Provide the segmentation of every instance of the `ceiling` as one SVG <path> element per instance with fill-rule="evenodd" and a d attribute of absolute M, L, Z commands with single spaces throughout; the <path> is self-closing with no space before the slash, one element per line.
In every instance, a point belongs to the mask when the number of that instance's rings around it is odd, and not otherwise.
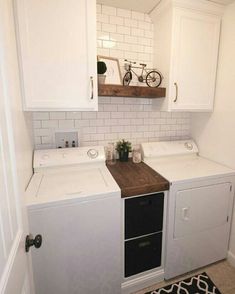
<path fill-rule="evenodd" d="M 161 0 L 97 0 L 97 3 L 103 4 L 120 8 L 133 10 L 145 13 L 149 13 Z M 232 3 L 235 0 L 211 0 L 209 1 L 214 2 L 225 5 Z"/>

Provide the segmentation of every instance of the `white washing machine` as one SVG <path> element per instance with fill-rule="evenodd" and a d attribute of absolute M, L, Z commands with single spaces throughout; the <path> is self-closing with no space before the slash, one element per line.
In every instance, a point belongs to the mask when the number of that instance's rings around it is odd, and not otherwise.
<path fill-rule="evenodd" d="M 168 279 L 223 259 L 227 256 L 233 205 L 234 188 L 235 178 L 235 171 L 217 163 L 206 159 L 198 155 L 198 149 L 195 143 L 191 140 L 185 141 L 159 142 L 143 143 L 142 149 L 145 162 L 169 181 L 170 185 L 167 214 L 166 262 L 165 263 L 165 278 Z"/>
<path fill-rule="evenodd" d="M 100 294 L 121 293 L 120 270 L 120 210 L 121 194 L 119 188 L 106 167 L 105 160 L 104 147 L 97 146 L 66 149 L 46 150 L 34 151 L 34 174 L 27 190 L 27 203 L 29 219 L 30 231 L 34 236 L 38 234 L 42 234 L 42 246 L 38 249 L 32 248 L 33 270 L 36 290 L 36 294 L 75 294 L 79 293 L 86 294 L 96 293 Z"/>

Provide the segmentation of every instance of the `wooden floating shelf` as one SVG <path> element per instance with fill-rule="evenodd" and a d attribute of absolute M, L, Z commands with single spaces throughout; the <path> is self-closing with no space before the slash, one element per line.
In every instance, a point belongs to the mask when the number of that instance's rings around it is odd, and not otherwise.
<path fill-rule="evenodd" d="M 103 84 L 105 85 L 99 85 L 98 88 L 98 96 L 106 96 L 121 97 L 150 98 L 161 98 L 165 97 L 166 93 L 166 89 L 161 87 L 155 88 L 148 87 L 132 86 L 113 85 L 109 85 Z"/>

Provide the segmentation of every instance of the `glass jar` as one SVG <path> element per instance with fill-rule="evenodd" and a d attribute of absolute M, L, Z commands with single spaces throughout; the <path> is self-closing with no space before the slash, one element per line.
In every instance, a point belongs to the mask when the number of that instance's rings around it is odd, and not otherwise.
<path fill-rule="evenodd" d="M 116 151 L 114 143 L 108 143 L 108 144 L 105 149 L 106 153 L 106 158 L 107 164 L 112 165 L 116 163 Z"/>
<path fill-rule="evenodd" d="M 132 157 L 133 163 L 140 163 L 142 160 L 141 156 L 141 152 L 140 147 L 134 147 L 132 153 Z"/>

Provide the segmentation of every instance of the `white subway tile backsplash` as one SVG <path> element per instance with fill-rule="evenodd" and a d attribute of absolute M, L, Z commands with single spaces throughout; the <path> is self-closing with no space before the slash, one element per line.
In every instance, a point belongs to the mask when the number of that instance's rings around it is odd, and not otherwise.
<path fill-rule="evenodd" d="M 96 119 L 96 112 L 82 112 L 82 119 Z"/>
<path fill-rule="evenodd" d="M 124 40 L 124 36 L 121 34 L 113 33 L 108 34 L 110 35 L 110 40 L 118 42 L 123 42 Z"/>
<path fill-rule="evenodd" d="M 69 129 L 74 128 L 75 124 L 74 126 L 74 120 L 59 120 L 59 128 L 62 129 Z"/>
<path fill-rule="evenodd" d="M 111 114 L 110 116 L 110 112 L 102 112 L 104 111 L 100 112 L 101 111 L 97 112 L 97 118 L 99 119 L 110 118 Z"/>
<path fill-rule="evenodd" d="M 37 145 L 41 145 L 42 143 L 41 138 L 43 138 L 39 136 L 35 136 L 34 139 L 34 144 Z"/>
<path fill-rule="evenodd" d="M 109 16 L 104 14 L 99 13 L 101 14 L 99 14 L 98 12 L 97 17 L 97 21 L 103 23 L 109 23 Z"/>
<path fill-rule="evenodd" d="M 58 120 L 42 120 L 42 123 L 41 121 L 42 128 L 58 128 Z"/>
<path fill-rule="evenodd" d="M 152 31 L 145 30 L 144 32 L 144 36 L 147 38 L 153 39 L 153 31 L 151 30 Z"/>
<path fill-rule="evenodd" d="M 117 14 L 117 9 L 114 7 L 104 5 L 103 4 L 101 8 L 102 14 L 115 15 Z"/>
<path fill-rule="evenodd" d="M 97 31 L 97 39 L 100 40 L 110 40 L 110 36 L 109 32 Z"/>
<path fill-rule="evenodd" d="M 66 115 L 66 119 L 81 119 L 81 112 L 67 112 Z"/>
<path fill-rule="evenodd" d="M 105 105 L 104 106 L 104 111 L 115 112 L 117 111 L 118 107 L 116 104 L 107 104 Z"/>
<path fill-rule="evenodd" d="M 124 52 L 122 50 L 116 49 L 112 49 L 112 47 L 109 51 L 110 53 L 110 57 L 113 57 L 121 59 L 124 58 Z"/>
<path fill-rule="evenodd" d="M 102 119 L 96 119 L 94 120 L 90 120 L 90 126 L 103 126 L 104 124 L 104 120 Z"/>
<path fill-rule="evenodd" d="M 124 118 L 124 113 L 122 112 L 111 112 L 111 118 Z"/>
<path fill-rule="evenodd" d="M 101 40 L 97 40 L 97 48 L 102 48 L 103 44 L 103 41 Z"/>
<path fill-rule="evenodd" d="M 151 30 L 151 23 L 143 21 L 138 21 L 138 26 L 140 29 L 147 30 Z"/>
<path fill-rule="evenodd" d="M 49 119 L 49 113 L 47 112 L 34 112 L 33 115 L 33 120 L 40 120 Z"/>
<path fill-rule="evenodd" d="M 143 13 L 132 11 L 131 16 L 133 19 L 142 20 L 146 19 L 145 18 L 145 14 Z"/>
<path fill-rule="evenodd" d="M 83 127 L 82 130 L 83 134 L 92 134 L 96 133 L 96 127 Z"/>
<path fill-rule="evenodd" d="M 131 28 L 131 35 L 134 36 L 140 37 L 144 36 L 144 32 L 146 32 L 142 29 L 136 28 Z"/>
<path fill-rule="evenodd" d="M 50 118 L 51 120 L 56 119 L 65 119 L 66 117 L 66 113 L 64 112 L 50 112 Z"/>
<path fill-rule="evenodd" d="M 110 126 L 100 126 L 102 127 L 97 127 L 97 133 L 104 133 L 102 134 L 110 133 Z"/>
<path fill-rule="evenodd" d="M 40 137 L 45 136 L 50 136 L 51 134 L 51 130 L 49 129 L 34 129 L 34 135 L 37 136 L 42 136 Z"/>
<path fill-rule="evenodd" d="M 42 136 L 41 138 L 42 144 L 50 144 L 52 140 L 51 137 L 47 136 Z"/>
<path fill-rule="evenodd" d="M 110 24 L 123 25 L 124 25 L 124 19 L 122 17 L 116 16 L 110 16 L 109 18 Z"/>
<path fill-rule="evenodd" d="M 139 23 L 138 22 L 138 21 L 134 19 L 126 18 L 124 22 L 124 25 L 128 27 L 133 27 L 138 28 Z"/>
<path fill-rule="evenodd" d="M 130 35 L 131 33 L 131 29 L 128 27 L 121 25 L 117 25 L 117 33 L 126 35 Z"/>
<path fill-rule="evenodd" d="M 102 23 L 102 27 L 101 25 L 102 29 L 102 31 L 107 32 L 115 33 L 116 32 L 116 28 L 117 26 L 113 24 Z"/>
<path fill-rule="evenodd" d="M 124 102 L 124 98 L 120 97 L 111 97 L 110 99 L 110 103 L 113 104 L 123 104 Z"/>
<path fill-rule="evenodd" d="M 124 126 L 117 125 L 119 126 L 112 126 L 111 128 L 111 132 L 114 133 L 119 133 L 124 131 Z"/>
<path fill-rule="evenodd" d="M 101 26 L 101 22 L 97 22 L 96 25 L 96 27 L 97 31 L 101 31 L 102 27 Z"/>
<path fill-rule="evenodd" d="M 106 119 L 105 118 L 104 123 L 106 126 L 110 126 L 117 125 L 118 124 L 118 120 L 116 119 Z"/>
<path fill-rule="evenodd" d="M 107 48 L 111 49 L 112 48 L 116 48 L 116 42 L 107 40 L 103 40 L 102 42 L 103 48 Z"/>
<path fill-rule="evenodd" d="M 90 140 L 92 141 L 96 141 L 94 140 L 99 141 L 104 140 L 105 136 L 106 135 L 102 134 L 94 133 L 96 134 L 91 134 L 90 136 Z"/>
<path fill-rule="evenodd" d="M 110 134 L 105 134 L 105 140 L 117 140 L 118 138 L 118 134 L 116 133 L 108 133 Z"/>
<path fill-rule="evenodd" d="M 74 125 L 75 123 L 75 128 L 85 127 L 90 126 L 90 120 L 83 119 L 81 120 L 75 120 Z"/>
<path fill-rule="evenodd" d="M 39 120 L 33 120 L 33 128 L 36 129 L 41 128 L 41 121 Z"/>
<path fill-rule="evenodd" d="M 147 22 L 153 23 L 152 22 L 152 21 L 149 15 L 150 14 L 145 14 L 144 20 Z"/>
<path fill-rule="evenodd" d="M 130 52 L 126 51 L 128 52 L 124 52 L 124 56 L 125 58 L 130 60 L 134 60 L 138 59 L 138 53 L 134 52 Z"/>
<path fill-rule="evenodd" d="M 122 51 L 131 51 L 132 49 L 132 45 L 130 44 L 125 43 L 121 42 L 119 43 L 117 43 L 117 49 L 121 50 Z"/>
<path fill-rule="evenodd" d="M 117 8 L 117 15 L 123 17 L 127 18 L 131 18 L 131 11 L 129 10 Z"/>
<path fill-rule="evenodd" d="M 33 112 L 34 140 L 36 149 L 54 148 L 54 144 L 53 140 L 55 131 L 74 131 L 78 132 L 80 146 L 106 145 L 109 142 L 114 142 L 123 138 L 130 141 L 134 144 L 138 144 L 141 142 L 164 140 L 173 140 L 187 138 L 190 136 L 190 122 L 191 118 L 190 113 L 170 113 L 153 110 L 152 103 L 153 99 L 135 98 L 111 97 L 99 97 L 98 112 Z M 141 62 L 147 63 L 148 67 L 152 68 L 153 52 L 153 25 L 149 15 L 133 11 L 97 4 L 97 55 L 108 56 L 118 58 L 120 63 L 122 74 L 124 73 L 124 59 L 136 61 L 137 65 Z M 132 86 L 138 84 L 137 78 L 133 78 Z"/>
<path fill-rule="evenodd" d="M 127 43 L 134 44 L 138 44 L 139 42 L 138 38 L 134 36 L 130 36 L 126 35 L 125 37 L 124 35 L 124 41 Z"/>
<path fill-rule="evenodd" d="M 102 4 L 96 4 L 96 10 L 97 14 L 102 12 L 101 5 Z"/>

